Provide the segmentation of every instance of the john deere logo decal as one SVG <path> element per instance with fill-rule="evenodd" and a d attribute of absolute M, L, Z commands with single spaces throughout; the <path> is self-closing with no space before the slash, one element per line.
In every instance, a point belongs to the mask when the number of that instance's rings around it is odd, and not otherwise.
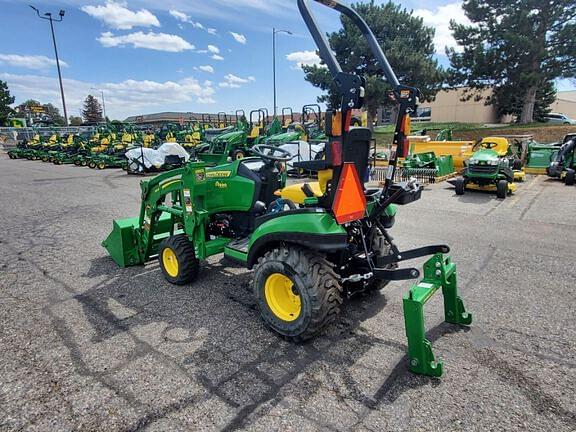
<path fill-rule="evenodd" d="M 210 171 L 206 173 L 206 177 L 209 178 L 221 178 L 219 177 L 225 178 L 230 177 L 231 173 L 231 171 Z"/>

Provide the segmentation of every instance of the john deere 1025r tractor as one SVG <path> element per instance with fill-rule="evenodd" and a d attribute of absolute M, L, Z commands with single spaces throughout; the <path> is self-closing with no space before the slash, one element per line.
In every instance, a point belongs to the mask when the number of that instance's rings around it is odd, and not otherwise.
<path fill-rule="evenodd" d="M 469 325 L 472 320 L 458 295 L 455 266 L 448 255 L 449 249 L 446 245 L 428 246 L 400 252 L 387 232 L 394 222 L 397 206 L 409 203 L 420 198 L 423 188 L 414 181 L 396 183 L 392 182 L 397 159 L 405 150 L 409 114 L 415 111 L 419 93 L 417 89 L 400 84 L 370 29 L 355 11 L 335 0 L 327 4 L 351 18 L 363 34 L 388 82 L 393 86 L 399 114 L 390 159 L 390 172 L 382 189 L 367 189 L 362 181 L 367 168 L 371 137 L 370 129 L 350 126 L 352 109 L 362 107 L 365 81 L 361 76 L 342 72 L 323 34 L 316 25 L 306 0 L 298 0 L 299 9 L 319 48 L 320 55 L 334 78 L 342 98 L 342 110 L 328 112 L 325 121 L 328 140 L 325 160 L 298 162 L 302 168 L 319 171 L 319 182 L 284 187 L 283 165 L 291 156 L 278 147 L 260 144 L 251 149 L 255 156 L 208 168 L 205 162 L 192 162 L 183 167 L 141 182 L 142 200 L 139 217 L 114 221 L 112 234 L 102 243 L 119 266 L 141 265 L 156 257 L 165 278 L 173 284 L 188 284 L 198 276 L 201 260 L 220 253 L 254 271 L 253 292 L 265 323 L 277 333 L 292 341 L 304 341 L 317 335 L 334 320 L 344 300 L 359 292 L 383 288 L 389 281 L 415 279 L 421 275 L 417 268 L 396 268 L 401 261 L 432 255 L 424 265 L 424 279 L 410 288 L 403 299 L 410 371 L 438 377 L 442 372 L 442 362 L 435 360 L 430 343 L 425 337 L 423 306 L 437 290 L 443 289 L 445 320 L 451 323 Z"/>

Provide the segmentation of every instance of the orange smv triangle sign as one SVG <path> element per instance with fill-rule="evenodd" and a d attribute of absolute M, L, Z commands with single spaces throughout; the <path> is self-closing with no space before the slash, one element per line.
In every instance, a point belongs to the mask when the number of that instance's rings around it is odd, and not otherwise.
<path fill-rule="evenodd" d="M 345 162 L 341 173 L 332 209 L 337 222 L 341 224 L 360 219 L 364 216 L 366 209 L 366 199 L 364 193 L 362 184 L 359 179 L 355 165 L 351 162 Z"/>

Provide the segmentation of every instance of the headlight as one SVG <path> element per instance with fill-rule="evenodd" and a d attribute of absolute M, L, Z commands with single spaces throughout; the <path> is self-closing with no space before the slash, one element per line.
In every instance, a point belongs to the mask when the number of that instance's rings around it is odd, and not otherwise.
<path fill-rule="evenodd" d="M 486 162 L 490 165 L 493 165 L 494 166 L 499 164 L 499 161 L 497 160 L 490 160 Z"/>
<path fill-rule="evenodd" d="M 478 160 L 474 159 L 469 159 L 468 162 L 470 164 L 477 164 L 478 162 Z"/>

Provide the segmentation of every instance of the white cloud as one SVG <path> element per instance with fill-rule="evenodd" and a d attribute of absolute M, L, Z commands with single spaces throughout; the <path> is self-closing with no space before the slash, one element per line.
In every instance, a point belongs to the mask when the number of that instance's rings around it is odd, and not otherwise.
<path fill-rule="evenodd" d="M 56 66 L 56 60 L 45 56 L 33 55 L 3 54 L 0 54 L 0 64 L 5 64 L 11 66 L 39 70 L 49 69 Z M 61 60 L 60 61 L 60 67 L 68 67 L 67 63 Z"/>
<path fill-rule="evenodd" d="M 170 9 L 169 14 L 179 21 L 185 23 L 191 24 L 194 28 L 198 29 L 203 30 L 212 35 L 217 35 L 217 30 L 213 28 L 206 28 L 202 23 L 192 20 L 190 16 L 183 12 Z"/>
<path fill-rule="evenodd" d="M 471 24 L 462 8 L 462 2 L 454 2 L 442 6 L 438 6 L 436 10 L 424 9 L 418 9 L 414 11 L 414 15 L 421 17 L 426 25 L 435 28 L 434 44 L 436 53 L 441 54 L 445 54 L 445 46 L 458 49 L 456 42 L 453 37 L 449 27 L 451 18 L 460 24 L 469 25 Z"/>
<path fill-rule="evenodd" d="M 182 12 L 175 10 L 169 10 L 169 14 L 173 17 L 179 21 L 184 22 L 190 22 L 190 16 Z"/>
<path fill-rule="evenodd" d="M 156 16 L 146 9 L 142 9 L 136 12 L 129 10 L 126 3 L 115 2 L 111 0 L 104 5 L 92 6 L 90 5 L 81 7 L 81 10 L 93 17 L 103 22 L 110 27 L 121 30 L 128 30 L 138 26 L 143 27 L 152 27 L 150 26 L 160 27 L 160 23 Z"/>
<path fill-rule="evenodd" d="M 203 65 L 196 68 L 194 69 L 209 73 L 214 73 L 214 69 L 212 66 L 208 65 Z"/>
<path fill-rule="evenodd" d="M 242 78 L 237 76 L 233 74 L 228 74 L 224 76 L 224 81 L 219 83 L 219 86 L 223 88 L 239 88 L 243 86 L 241 85 L 247 84 L 256 80 L 254 76 L 250 76 L 246 78 Z"/>
<path fill-rule="evenodd" d="M 304 65 L 320 65 L 320 57 L 316 53 L 316 51 L 299 51 L 297 52 L 293 52 L 285 56 L 288 61 L 295 62 L 297 67 L 300 68 Z"/>
<path fill-rule="evenodd" d="M 217 102 L 211 97 L 199 97 L 197 100 L 198 103 L 203 104 L 213 104 Z"/>
<path fill-rule="evenodd" d="M 247 40 L 247 38 L 242 34 L 237 33 L 233 32 L 229 32 L 232 36 L 237 42 L 242 44 L 246 44 Z"/>
<path fill-rule="evenodd" d="M 224 57 L 221 56 L 217 54 L 215 54 L 210 57 L 214 60 L 220 61 L 224 60 Z"/>
<path fill-rule="evenodd" d="M 104 32 L 97 40 L 105 47 L 113 47 L 130 45 L 136 48 L 144 48 L 154 50 L 172 52 L 180 52 L 186 50 L 190 50 L 196 47 L 179 36 L 170 34 L 149 32 L 150 33 L 137 32 L 124 35 L 115 35 L 110 32 Z"/>
<path fill-rule="evenodd" d="M 220 49 L 214 45 L 208 45 L 207 48 L 209 52 L 216 54 L 220 53 Z"/>
<path fill-rule="evenodd" d="M 212 82 L 206 82 L 202 83 L 193 77 L 187 77 L 179 80 L 159 82 L 147 80 L 127 80 L 119 82 L 91 82 L 68 79 L 63 79 L 69 113 L 78 113 L 86 96 L 92 92 L 91 87 L 96 87 L 104 91 L 107 111 L 111 117 L 121 119 L 129 115 L 134 115 L 155 110 L 174 110 L 173 106 L 167 105 L 167 100 L 171 105 L 184 104 L 189 105 L 194 103 L 203 104 L 214 102 L 215 89 Z M 31 98 L 60 107 L 60 96 L 57 78 L 31 75 L 0 73 L 0 79 L 7 82 L 13 95 L 20 101 Z"/>

